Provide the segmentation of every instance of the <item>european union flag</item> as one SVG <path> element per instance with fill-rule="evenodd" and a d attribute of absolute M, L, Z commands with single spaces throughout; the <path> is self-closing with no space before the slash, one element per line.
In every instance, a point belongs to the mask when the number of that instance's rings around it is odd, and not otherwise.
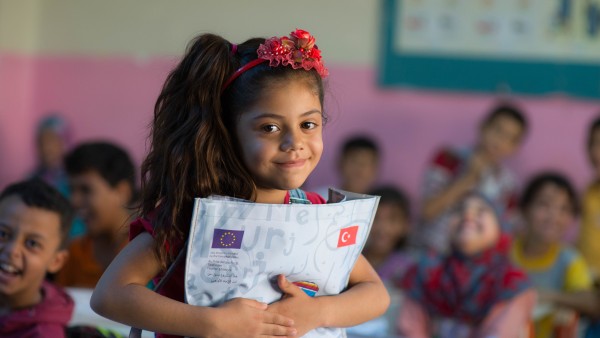
<path fill-rule="evenodd" d="M 218 229 L 214 229 L 213 238 L 211 248 L 239 249 L 241 248 L 242 239 L 243 237 L 244 231 L 240 230 L 232 230 Z"/>

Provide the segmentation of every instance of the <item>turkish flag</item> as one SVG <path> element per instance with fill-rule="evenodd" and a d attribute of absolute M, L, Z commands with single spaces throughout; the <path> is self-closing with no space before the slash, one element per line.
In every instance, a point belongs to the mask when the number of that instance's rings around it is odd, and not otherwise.
<path fill-rule="evenodd" d="M 347 227 L 340 230 L 337 247 L 339 248 L 342 247 L 352 245 L 356 243 L 357 232 L 359 227 L 358 225 L 355 226 Z"/>

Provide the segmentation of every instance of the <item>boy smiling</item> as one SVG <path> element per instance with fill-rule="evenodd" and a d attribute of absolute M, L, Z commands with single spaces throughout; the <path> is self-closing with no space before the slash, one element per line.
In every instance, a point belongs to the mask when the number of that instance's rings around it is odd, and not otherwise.
<path fill-rule="evenodd" d="M 11 185 L 0 194 L 0 337 L 64 337 L 65 327 L 70 319 L 73 311 L 73 301 L 64 291 L 45 280 L 46 273 L 55 273 L 62 267 L 68 256 L 65 245 L 73 215 L 68 201 L 57 191 L 42 181 L 34 179 Z"/>

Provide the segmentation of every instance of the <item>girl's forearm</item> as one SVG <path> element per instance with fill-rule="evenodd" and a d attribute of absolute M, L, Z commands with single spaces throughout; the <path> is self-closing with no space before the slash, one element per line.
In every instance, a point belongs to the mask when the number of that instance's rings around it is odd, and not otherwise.
<path fill-rule="evenodd" d="M 354 285 L 344 292 L 335 296 L 325 296 L 316 298 L 318 311 L 320 312 L 319 317 L 323 321 L 317 326 L 322 327 L 347 327 L 354 326 L 380 316 L 384 314 L 388 307 L 390 302 L 389 295 L 383 284 L 379 281 L 366 281 Z"/>
<path fill-rule="evenodd" d="M 101 315 L 124 324 L 150 331 L 185 336 L 207 336 L 215 321 L 214 314 L 215 308 L 193 306 L 170 299 L 157 294 L 141 285 L 131 284 L 119 288 L 102 292 L 95 290 L 91 305 L 93 309 Z"/>

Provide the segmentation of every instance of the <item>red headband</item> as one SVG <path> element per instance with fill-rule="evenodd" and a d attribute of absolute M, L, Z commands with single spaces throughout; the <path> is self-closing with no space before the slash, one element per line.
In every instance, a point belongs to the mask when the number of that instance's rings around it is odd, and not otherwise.
<path fill-rule="evenodd" d="M 249 62 L 234 72 L 225 83 L 222 88 L 222 92 L 236 79 L 243 73 L 256 66 L 268 60 L 271 67 L 284 66 L 290 66 L 294 69 L 298 69 L 302 68 L 306 70 L 315 69 L 322 78 L 328 77 L 328 71 L 321 61 L 321 52 L 315 44 L 315 38 L 306 31 L 297 29 L 288 37 L 273 37 L 265 40 L 265 43 L 261 44 L 257 50 L 258 58 Z"/>

